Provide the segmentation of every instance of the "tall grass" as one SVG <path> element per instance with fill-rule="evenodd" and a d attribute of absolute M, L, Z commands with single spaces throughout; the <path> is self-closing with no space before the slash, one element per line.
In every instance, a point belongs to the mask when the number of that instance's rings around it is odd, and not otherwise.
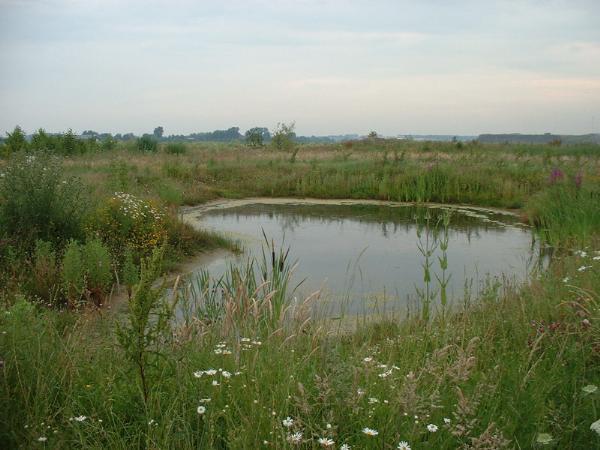
<path fill-rule="evenodd" d="M 585 187 L 580 188 L 558 185 L 536 196 L 530 201 L 527 209 L 531 219 L 538 227 L 541 233 L 548 242 L 565 244 L 574 240 L 587 243 L 600 227 L 600 190 L 596 187 L 591 188 Z"/>
<path fill-rule="evenodd" d="M 557 448 L 594 448 L 600 441 L 589 425 L 598 419 L 600 367 L 598 362 L 600 264 L 589 255 L 558 258 L 548 272 L 519 292 L 509 285 L 485 295 L 485 299 L 426 324 L 419 319 L 399 322 L 382 318 L 349 333 L 334 331 L 329 322 L 298 313 L 284 322 L 263 321 L 259 328 L 251 317 L 269 316 L 273 290 L 255 289 L 260 278 L 229 293 L 230 311 L 224 304 L 226 321 L 181 320 L 172 332 L 172 338 L 162 340 L 145 403 L 134 378 L 127 355 L 116 342 L 113 319 L 107 316 L 82 315 L 38 307 L 22 300 L 0 315 L 0 350 L 3 360 L 0 399 L 4 407 L 0 424 L 0 443 L 3 448 L 232 448 L 293 448 L 292 433 L 302 433 L 301 448 L 319 448 L 318 438 L 332 439 L 338 449 L 344 442 L 354 448 L 395 448 L 401 440 L 416 448 L 531 448 L 548 433 Z M 362 431 L 367 427 L 379 433 L 373 437 Z M 578 272 L 581 265 L 590 265 L 594 268 Z M 437 432 L 428 431 L 427 425 L 436 425 Z"/>

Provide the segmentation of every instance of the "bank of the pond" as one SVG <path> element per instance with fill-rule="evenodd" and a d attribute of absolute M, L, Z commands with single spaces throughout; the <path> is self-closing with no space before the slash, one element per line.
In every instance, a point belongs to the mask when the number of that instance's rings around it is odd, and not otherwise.
<path fill-rule="evenodd" d="M 523 211 L 519 209 L 512 209 L 489 207 L 476 206 L 476 205 L 427 202 L 402 202 L 368 199 L 334 199 L 312 198 L 288 197 L 249 197 L 238 199 L 222 198 L 213 200 L 193 206 L 187 206 L 181 207 L 179 213 L 181 218 L 186 221 L 189 220 L 193 221 L 194 214 L 205 212 L 218 209 L 224 209 L 255 204 L 280 205 L 334 205 L 339 206 L 364 205 L 385 206 L 393 208 L 411 206 L 421 206 L 426 207 L 459 209 L 471 211 L 490 212 L 524 218 Z M 521 224 L 527 227 L 527 224 L 523 223 Z"/>

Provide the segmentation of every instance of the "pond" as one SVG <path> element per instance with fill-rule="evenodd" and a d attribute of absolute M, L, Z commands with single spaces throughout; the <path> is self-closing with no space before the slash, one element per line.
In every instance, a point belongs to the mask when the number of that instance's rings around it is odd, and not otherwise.
<path fill-rule="evenodd" d="M 440 280 L 448 280 L 446 289 L 449 303 L 463 301 L 477 296 L 482 289 L 497 289 L 503 280 L 521 283 L 544 261 L 532 230 L 525 225 L 513 213 L 483 209 L 437 205 L 419 206 L 387 202 L 266 199 L 250 199 L 219 202 L 188 210 L 184 214 L 184 220 L 194 225 L 219 232 L 239 240 L 244 250 L 240 255 L 221 252 L 199 262 L 193 270 L 207 269 L 212 276 L 220 277 L 231 263 L 243 263 L 251 256 L 261 257 L 265 235 L 277 245 L 291 248 L 289 258 L 295 265 L 292 286 L 302 282 L 294 294 L 298 298 L 303 298 L 317 290 L 321 291 L 316 308 L 329 317 L 356 313 L 367 314 L 413 307 L 422 301 L 417 291 L 425 289 L 424 275 L 425 253 L 430 252 L 431 279 L 430 288 L 434 307 L 439 304 Z M 444 276 L 439 258 L 443 257 L 444 235 L 447 235 L 447 269 Z"/>

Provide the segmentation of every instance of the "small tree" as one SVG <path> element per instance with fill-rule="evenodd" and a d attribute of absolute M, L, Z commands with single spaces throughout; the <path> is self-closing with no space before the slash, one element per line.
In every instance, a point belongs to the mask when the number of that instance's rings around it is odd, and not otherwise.
<path fill-rule="evenodd" d="M 111 135 L 107 136 L 103 139 L 102 140 L 100 145 L 102 150 L 107 151 L 114 150 L 112 149 L 116 148 L 117 142 Z"/>
<path fill-rule="evenodd" d="M 267 128 L 254 127 L 246 131 L 245 138 L 246 144 L 252 147 L 259 147 L 264 145 L 264 141 L 270 137 L 270 134 Z"/>
<path fill-rule="evenodd" d="M 282 123 L 278 123 L 272 137 L 272 144 L 276 149 L 281 150 L 290 150 L 294 145 L 294 140 L 296 136 L 294 130 L 295 126 L 295 122 L 292 122 L 288 124 Z"/>
<path fill-rule="evenodd" d="M 163 137 L 164 129 L 162 126 L 159 126 L 155 128 L 153 132 L 154 137 L 159 140 Z"/>
<path fill-rule="evenodd" d="M 12 133 L 6 133 L 7 137 L 5 141 L 5 145 L 7 149 L 7 154 L 15 153 L 27 149 L 27 143 L 25 135 L 21 127 L 17 125 L 14 129 Z"/>
<path fill-rule="evenodd" d="M 378 138 L 378 133 L 375 131 L 370 131 L 368 135 L 369 140 L 370 139 L 374 139 Z"/>
<path fill-rule="evenodd" d="M 62 137 L 62 152 L 66 155 L 73 155 L 80 152 L 80 148 L 79 143 L 72 130 L 73 129 L 69 129 Z"/>

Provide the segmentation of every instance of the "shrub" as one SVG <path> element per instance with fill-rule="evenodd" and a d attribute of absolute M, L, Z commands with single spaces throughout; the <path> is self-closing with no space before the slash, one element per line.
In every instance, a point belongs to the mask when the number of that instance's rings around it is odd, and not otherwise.
<path fill-rule="evenodd" d="M 289 124 L 282 123 L 278 123 L 274 133 L 272 137 L 272 144 L 276 149 L 288 151 L 294 146 L 294 140 L 296 136 L 295 131 L 294 133 L 295 123 L 293 122 Z"/>
<path fill-rule="evenodd" d="M 81 303 L 83 298 L 98 305 L 102 302 L 111 286 L 112 280 L 112 269 L 109 251 L 99 239 L 95 238 L 88 241 L 82 246 L 73 240 L 68 243 L 63 259 L 62 275 L 63 289 L 69 305 L 73 307 Z"/>
<path fill-rule="evenodd" d="M 113 150 L 117 147 L 117 142 L 112 136 L 108 136 L 101 141 L 100 146 L 103 151 L 108 151 Z"/>
<path fill-rule="evenodd" d="M 168 143 L 165 147 L 164 149 L 165 153 L 170 154 L 182 154 L 186 153 L 187 149 L 186 145 L 183 143 Z"/>
<path fill-rule="evenodd" d="M 86 149 L 84 142 L 76 138 L 72 130 L 70 128 L 61 138 L 61 152 L 65 155 L 73 155 L 77 154 L 84 153 Z"/>
<path fill-rule="evenodd" d="M 260 147 L 264 145 L 264 141 L 270 139 L 270 132 L 265 128 L 255 127 L 246 131 L 245 136 L 245 141 L 248 146 L 255 147 Z"/>
<path fill-rule="evenodd" d="M 138 151 L 155 153 L 158 148 L 157 141 L 148 136 L 147 134 L 136 140 L 136 147 Z"/>
<path fill-rule="evenodd" d="M 85 271 L 80 246 L 76 241 L 72 240 L 67 245 L 63 258 L 62 265 L 62 279 L 64 292 L 68 303 L 70 307 L 75 307 L 80 303 L 85 289 Z"/>
<path fill-rule="evenodd" d="M 83 218 L 86 213 L 86 205 L 81 184 L 75 179 L 64 179 L 61 174 L 62 168 L 59 161 L 46 155 L 40 153 L 28 155 L 20 154 L 10 160 L 0 178 L 0 231 L 31 251 L 37 240 L 41 239 L 53 243 L 56 248 L 61 247 L 69 239 L 83 237 Z"/>
<path fill-rule="evenodd" d="M 166 231 L 164 221 L 164 214 L 150 203 L 127 193 L 118 192 L 101 206 L 90 223 L 89 228 L 92 234 L 100 238 L 108 247 L 116 264 L 123 260 L 124 251 L 128 248 L 133 252 L 136 259 L 150 254 L 154 248 L 160 245 L 166 237 Z"/>
<path fill-rule="evenodd" d="M 101 303 L 111 286 L 112 278 L 111 258 L 108 250 L 98 238 L 89 241 L 81 248 L 83 265 L 84 269 L 88 299 L 97 305 Z"/>
<path fill-rule="evenodd" d="M 20 126 L 16 126 L 12 133 L 7 133 L 7 137 L 4 143 L 6 147 L 6 151 L 7 155 L 27 150 L 28 145 L 23 131 Z"/>

